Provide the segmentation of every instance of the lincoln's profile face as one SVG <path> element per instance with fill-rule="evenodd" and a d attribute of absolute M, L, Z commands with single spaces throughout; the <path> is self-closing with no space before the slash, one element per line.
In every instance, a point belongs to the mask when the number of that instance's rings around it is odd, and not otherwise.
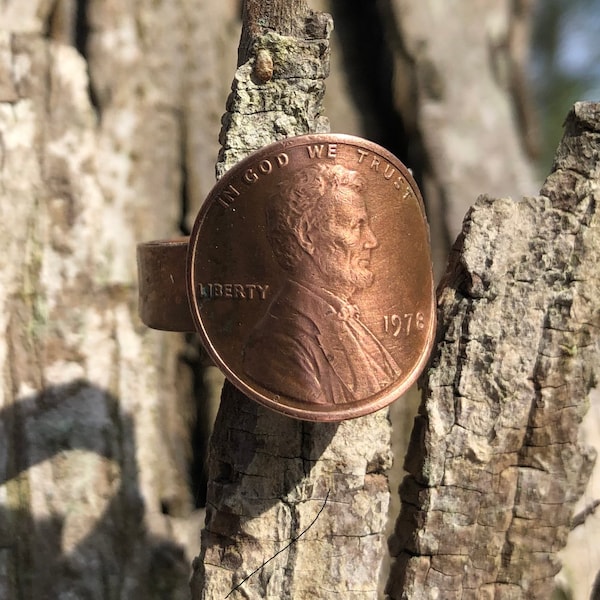
<path fill-rule="evenodd" d="M 371 251 L 379 245 L 371 228 L 364 198 L 364 182 L 359 174 L 340 166 L 319 164 L 300 171 L 282 185 L 281 195 L 273 199 L 268 212 L 268 234 L 276 257 L 282 267 L 300 279 L 306 279 L 346 298 L 350 297 L 356 290 L 364 289 L 373 283 L 373 274 L 370 269 Z"/>
<path fill-rule="evenodd" d="M 373 273 L 369 270 L 371 259 L 371 252 L 379 243 L 371 230 L 364 200 L 358 193 L 352 190 L 342 190 L 336 195 L 323 199 L 324 209 L 328 215 L 319 228 L 314 228 L 308 233 L 314 241 L 313 260 L 332 289 L 349 297 L 356 289 L 363 289 L 373 284 Z"/>

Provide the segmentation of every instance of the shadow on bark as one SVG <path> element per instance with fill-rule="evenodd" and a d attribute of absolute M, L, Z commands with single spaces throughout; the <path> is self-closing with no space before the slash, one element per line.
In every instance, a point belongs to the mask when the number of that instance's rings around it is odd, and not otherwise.
<path fill-rule="evenodd" d="M 245 564 L 257 569 L 292 540 L 302 535 L 304 526 L 299 513 L 299 506 L 311 500 L 323 507 L 332 488 L 340 488 L 340 481 L 335 481 L 332 473 L 323 472 L 322 457 L 338 430 L 340 423 L 315 423 L 296 420 L 263 407 L 243 395 L 229 383 L 225 382 L 219 411 L 210 445 L 208 462 L 209 472 L 208 499 L 206 509 L 206 525 L 202 533 L 202 556 L 194 563 L 195 573 L 192 580 L 193 593 L 200 595 L 207 578 L 203 563 L 218 560 L 219 569 L 235 572 L 234 584 L 239 584 L 247 573 L 241 567 Z M 264 517 L 269 522 L 268 515 L 273 509 L 280 512 L 282 521 L 289 524 L 280 531 L 263 530 L 256 538 L 257 528 L 247 525 Z M 274 545 L 272 555 L 267 555 L 260 545 L 268 542 Z M 294 555 L 295 551 L 292 545 L 288 553 Z"/>
<path fill-rule="evenodd" d="M 5 486 L 7 501 L 0 509 L 0 561 L 5 581 L 0 578 L 0 590 L 5 589 L 15 598 L 53 599 L 58 597 L 105 598 L 111 597 L 176 599 L 185 598 L 189 569 L 183 548 L 171 540 L 150 534 L 144 523 L 145 507 L 138 479 L 135 435 L 131 415 L 125 414 L 114 396 L 84 380 L 76 380 L 68 384 L 46 388 L 41 393 L 28 396 L 0 412 L 0 428 L 11 433 L 7 456 L 3 457 L 6 468 L 0 471 L 0 485 Z M 36 485 L 42 478 L 44 482 L 43 492 Z M 55 485 L 48 485 L 48 477 L 55 479 Z"/>

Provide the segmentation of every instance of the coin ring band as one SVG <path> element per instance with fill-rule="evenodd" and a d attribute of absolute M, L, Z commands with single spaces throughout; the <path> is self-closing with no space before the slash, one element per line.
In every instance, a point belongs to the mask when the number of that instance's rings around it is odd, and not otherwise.
<path fill-rule="evenodd" d="M 139 291 L 139 313 L 143 323 L 154 329 L 177 332 L 195 332 L 196 330 L 190 306 L 186 280 L 186 265 L 189 242 L 189 236 L 171 239 L 159 240 L 139 244 L 137 252 Z"/>
<path fill-rule="evenodd" d="M 145 325 L 162 331 L 197 332 L 208 355 L 240 391 L 266 407 L 303 420 L 337 421 L 361 416 L 385 407 L 405 392 L 426 365 L 434 338 L 436 315 L 429 232 L 423 200 L 411 173 L 401 161 L 373 142 L 342 134 L 310 134 L 278 141 L 256 151 L 231 168 L 215 186 L 200 209 L 190 236 L 138 244 L 139 314 Z"/>

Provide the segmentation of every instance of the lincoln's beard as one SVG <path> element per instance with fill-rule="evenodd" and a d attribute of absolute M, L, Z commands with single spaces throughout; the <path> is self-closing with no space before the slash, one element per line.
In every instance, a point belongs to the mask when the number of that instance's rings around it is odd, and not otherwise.
<path fill-rule="evenodd" d="M 332 244 L 327 248 L 323 248 L 321 252 L 317 252 L 313 256 L 315 262 L 324 277 L 325 282 L 331 286 L 332 291 L 342 291 L 351 292 L 368 288 L 373 284 L 374 276 L 370 270 L 358 264 L 352 265 L 347 256 L 336 244 Z"/>

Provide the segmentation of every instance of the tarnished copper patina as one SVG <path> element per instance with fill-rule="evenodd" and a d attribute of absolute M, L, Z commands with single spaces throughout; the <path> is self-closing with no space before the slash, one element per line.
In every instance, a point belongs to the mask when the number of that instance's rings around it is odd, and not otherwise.
<path fill-rule="evenodd" d="M 198 216 L 189 239 L 141 244 L 138 251 L 140 278 L 140 314 L 147 325 L 161 329 L 198 331 L 210 356 L 234 385 L 261 404 L 299 419 L 333 421 L 357 417 L 384 407 L 401 395 L 415 380 L 427 361 L 435 330 L 435 305 L 428 230 L 422 199 L 412 176 L 399 160 L 378 145 L 353 136 L 334 134 L 320 134 L 289 138 L 262 148 L 232 168 L 213 188 Z"/>

